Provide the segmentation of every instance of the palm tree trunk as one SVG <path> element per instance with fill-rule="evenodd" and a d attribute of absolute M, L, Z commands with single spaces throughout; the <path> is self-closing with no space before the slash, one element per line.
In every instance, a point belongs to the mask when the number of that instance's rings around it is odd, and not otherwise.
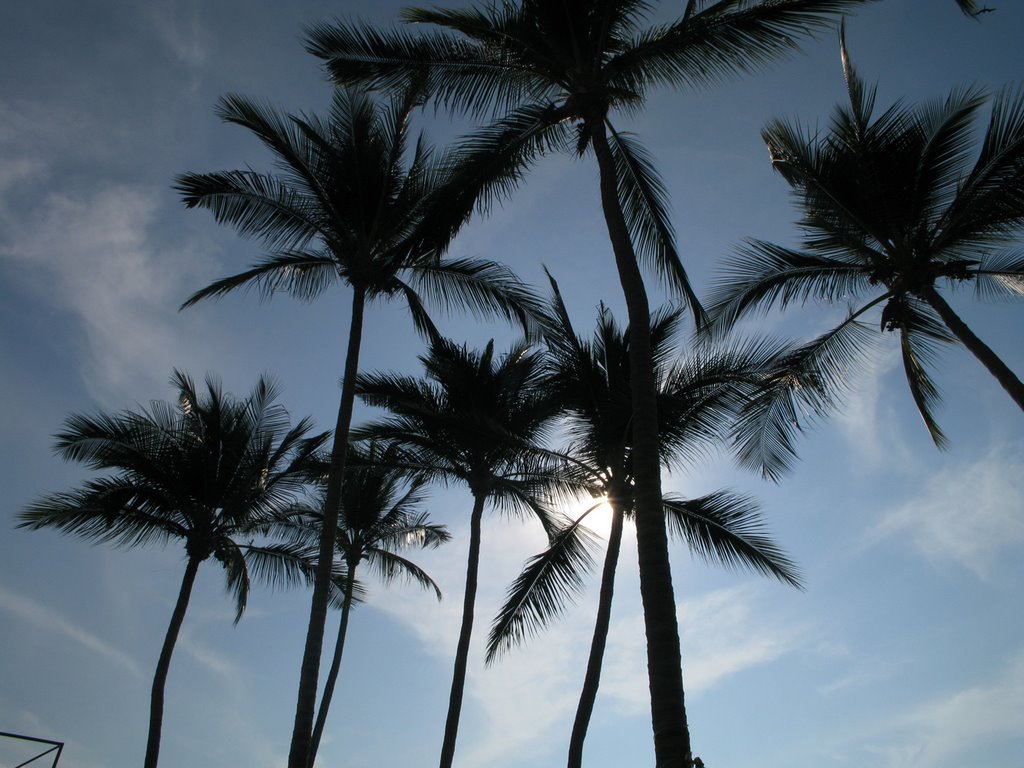
<path fill-rule="evenodd" d="M 343 652 L 354 588 L 355 572 L 355 567 L 350 565 L 348 572 L 338 634 L 330 670 L 326 679 L 321 701 L 312 735 L 309 756 L 309 767 L 313 766 L 318 750 L 339 672 Z"/>
<path fill-rule="evenodd" d="M 156 768 L 158 761 L 161 733 L 165 685 L 172 654 L 186 611 L 196 576 L 201 560 L 195 557 L 189 557 L 177 599 L 160 654 L 154 676 L 151 694 L 150 718 L 146 753 L 144 761 L 144 768 Z"/>
<path fill-rule="evenodd" d="M 948 328 L 996 379 L 1022 410 L 1024 410 L 1024 384 L 988 346 L 977 337 L 933 287 L 929 286 L 922 291 L 923 298 L 939 315 Z"/>
<path fill-rule="evenodd" d="M 340 403 L 334 436 L 316 574 L 306 639 L 301 667 L 295 718 L 287 768 L 308 768 L 321 653 L 328 606 L 342 485 L 344 478 L 361 340 L 365 302 L 365 289 L 356 286 L 353 295 L 350 328 Z"/>
<path fill-rule="evenodd" d="M 603 566 L 597 613 L 587 668 L 570 740 L 568 760 L 568 768 L 581 768 L 584 743 L 597 695 L 610 621 L 617 562 L 620 550 L 623 526 L 623 513 L 620 505 L 612 502 L 612 516 L 607 549 Z"/>
<path fill-rule="evenodd" d="M 462 621 L 457 647 L 447 716 L 440 760 L 440 768 L 451 768 L 453 762 L 462 704 L 475 607 L 481 540 L 481 525 L 485 499 L 485 494 L 474 494 L 474 505 L 471 517 L 470 537 Z"/>
<path fill-rule="evenodd" d="M 661 501 L 658 423 L 650 334 L 650 311 L 646 291 L 617 194 L 616 174 L 603 120 L 591 120 L 591 136 L 599 168 L 602 207 L 628 312 L 633 416 L 633 450 L 639 573 L 647 643 L 647 656 L 656 764 L 656 768 L 691 768 L 691 755 L 683 692 L 679 635 L 669 559 L 667 535 Z"/>

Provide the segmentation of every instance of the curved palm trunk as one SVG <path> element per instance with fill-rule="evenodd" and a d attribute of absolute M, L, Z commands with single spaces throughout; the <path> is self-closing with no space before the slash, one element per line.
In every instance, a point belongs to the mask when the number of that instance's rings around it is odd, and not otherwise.
<path fill-rule="evenodd" d="M 597 695 L 610 621 L 616 570 L 621 544 L 623 525 L 623 512 L 619 505 L 613 503 L 611 524 L 606 555 L 603 565 L 598 607 L 588 664 L 570 739 L 568 759 L 568 768 L 581 768 L 584 743 Z"/>
<path fill-rule="evenodd" d="M 679 635 L 668 553 L 667 535 L 661 501 L 659 446 L 655 383 L 651 351 L 649 302 L 616 190 L 616 173 L 603 121 L 592 120 L 591 138 L 599 168 L 602 207 L 628 312 L 630 327 L 630 371 L 632 385 L 633 449 L 636 521 L 640 583 L 645 624 L 656 768 L 691 768 L 691 755 L 683 692 Z"/>
<path fill-rule="evenodd" d="M 309 767 L 313 766 L 318 750 L 340 668 L 343 652 L 354 588 L 355 567 L 350 566 L 348 572 L 345 588 L 344 602 L 342 607 L 338 634 L 330 670 L 326 679 L 321 701 L 312 735 L 309 756 Z"/>
<path fill-rule="evenodd" d="M 933 287 L 929 286 L 922 293 L 923 298 L 939 315 L 949 329 L 995 378 L 1022 410 L 1024 410 L 1024 384 L 988 346 L 977 337 Z"/>
<path fill-rule="evenodd" d="M 462 704 L 474 615 L 477 586 L 481 538 L 481 524 L 485 498 L 484 494 L 476 494 L 474 498 L 474 506 L 472 511 L 466 581 L 462 621 L 455 659 L 451 691 L 440 760 L 440 768 L 451 768 L 453 762 Z"/>
<path fill-rule="evenodd" d="M 190 557 L 188 561 L 171 619 L 159 657 L 154 677 L 151 694 L 150 718 L 146 753 L 144 761 L 144 768 L 156 768 L 158 762 L 163 712 L 165 684 L 173 651 L 186 611 L 201 559 Z"/>
<path fill-rule="evenodd" d="M 349 432 L 351 423 L 365 304 L 365 289 L 355 288 L 353 298 L 350 328 L 340 403 L 334 436 L 318 558 L 318 564 L 311 605 L 310 616 L 301 668 L 295 718 L 287 768 L 308 768 L 323 638 L 329 602 L 329 593 L 342 486 L 345 472 Z"/>

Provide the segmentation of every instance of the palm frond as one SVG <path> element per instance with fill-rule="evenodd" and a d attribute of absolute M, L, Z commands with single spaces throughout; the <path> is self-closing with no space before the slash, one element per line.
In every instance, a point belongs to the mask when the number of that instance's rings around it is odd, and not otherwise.
<path fill-rule="evenodd" d="M 714 562 L 731 569 L 745 567 L 775 578 L 801 590 L 803 586 L 798 568 L 779 546 L 768 537 L 758 506 L 751 498 L 729 492 L 720 491 L 695 499 L 688 499 L 667 495 L 664 504 L 669 531 L 685 539 L 692 552 L 707 562 Z"/>
<path fill-rule="evenodd" d="M 863 4 L 863 0 L 772 0 L 768 2 L 740 2 L 727 1 L 690 6 L 678 22 L 650 29 L 634 38 L 625 50 L 609 62 L 607 68 L 616 85 L 636 90 L 648 85 L 667 84 L 679 87 L 705 87 L 738 75 L 763 70 L 780 59 L 797 51 L 801 40 L 834 26 L 836 16 Z"/>
<path fill-rule="evenodd" d="M 246 558 L 240 547 L 231 540 L 225 539 L 216 553 L 216 557 L 224 568 L 225 576 L 225 585 L 227 592 L 235 598 L 236 610 L 234 621 L 235 625 L 239 622 L 246 608 L 251 584 Z"/>
<path fill-rule="evenodd" d="M 783 309 L 794 303 L 804 303 L 810 299 L 834 302 L 847 300 L 869 287 L 869 276 L 861 265 L 798 251 L 758 240 L 749 240 L 747 244 L 726 261 L 721 275 L 713 281 L 708 311 L 713 327 L 727 331 L 743 316 L 757 311 L 767 312 L 774 304 Z"/>
<path fill-rule="evenodd" d="M 384 549 L 374 549 L 367 559 L 368 565 L 375 570 L 379 577 L 385 582 L 389 582 L 399 577 L 403 577 L 425 589 L 432 589 L 437 599 L 441 601 L 442 595 L 441 590 L 434 580 L 419 566 L 408 559 L 392 551 Z"/>
<path fill-rule="evenodd" d="M 275 254 L 267 257 L 249 270 L 216 281 L 193 294 L 181 306 L 182 310 L 208 298 L 217 298 L 237 290 L 256 290 L 266 300 L 278 292 L 286 292 L 302 300 L 310 301 L 320 295 L 337 278 L 338 265 L 328 254 L 321 252 L 294 251 Z"/>
<path fill-rule="evenodd" d="M 704 325 L 704 311 L 689 281 L 675 245 L 675 236 L 667 208 L 667 192 L 651 157 L 642 146 L 629 135 L 619 133 L 609 125 L 611 134 L 609 143 L 615 163 L 618 197 L 638 256 L 656 270 L 691 311 L 698 326 Z"/>
<path fill-rule="evenodd" d="M 777 481 L 796 458 L 795 437 L 810 424 L 838 406 L 844 393 L 852 384 L 851 373 L 876 337 L 871 328 L 857 319 L 866 306 L 826 333 L 780 357 L 778 367 L 742 409 L 733 432 L 734 447 L 739 465 L 761 473 L 767 479 Z"/>
<path fill-rule="evenodd" d="M 91 479 L 79 490 L 49 495 L 31 504 L 18 514 L 18 527 L 33 530 L 49 528 L 99 543 L 109 543 L 128 548 L 153 544 L 162 545 L 173 539 L 187 537 L 188 527 L 179 519 L 158 514 L 153 504 L 146 504 L 135 485 L 128 477 Z"/>
<path fill-rule="evenodd" d="M 414 291 L 428 302 L 441 307 L 448 311 L 457 306 L 467 308 L 475 317 L 484 318 L 498 316 L 520 325 L 524 332 L 531 336 L 537 333 L 537 319 L 542 311 L 541 302 L 531 288 L 525 284 L 505 265 L 489 260 L 462 258 L 447 259 L 432 263 L 419 264 L 405 273 L 405 280 Z"/>
<path fill-rule="evenodd" d="M 980 260 L 976 267 L 971 270 L 977 295 L 984 298 L 1024 298 L 1024 251 L 999 251 L 986 253 Z"/>
<path fill-rule="evenodd" d="M 591 551 L 596 542 L 594 535 L 583 523 L 587 512 L 556 533 L 548 549 L 530 558 L 522 572 L 508 590 L 505 602 L 494 621 L 487 643 L 486 660 L 489 664 L 513 646 L 523 642 L 553 621 L 564 610 L 566 601 L 583 589 L 583 575 L 591 569 L 594 563 Z"/>
<path fill-rule="evenodd" d="M 252 171 L 229 171 L 203 174 L 192 173 L 179 175 L 175 180 L 174 187 L 187 208 L 204 208 L 210 211 L 218 223 L 231 224 L 242 236 L 258 238 L 270 249 L 301 248 L 322 233 L 315 206 L 310 199 L 277 177 Z"/>
<path fill-rule="evenodd" d="M 537 80 L 526 68 L 509 66 L 494 45 L 444 32 L 410 34 L 400 30 L 379 30 L 367 25 L 350 24 L 336 20 L 332 23 L 311 25 L 306 31 L 306 49 L 323 61 L 332 79 L 340 85 L 361 85 L 375 90 L 394 91 L 406 87 L 413 78 L 424 78 L 426 91 L 434 94 L 447 108 L 472 110 L 484 114 L 507 108 L 537 88 Z M 447 20 L 456 21 L 455 12 L 412 10 L 405 12 L 405 21 L 446 25 Z"/>
<path fill-rule="evenodd" d="M 942 401 L 939 393 L 927 370 L 928 365 L 933 362 L 941 343 L 950 343 L 955 340 L 926 305 L 919 304 L 908 308 L 899 322 L 901 353 L 905 373 L 912 396 L 933 441 L 938 448 L 943 449 L 948 446 L 948 441 L 933 415 L 933 410 Z"/>

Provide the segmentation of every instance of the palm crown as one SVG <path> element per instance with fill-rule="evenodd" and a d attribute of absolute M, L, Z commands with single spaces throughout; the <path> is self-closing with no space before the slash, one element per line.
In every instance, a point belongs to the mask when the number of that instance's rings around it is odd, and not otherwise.
<path fill-rule="evenodd" d="M 453 764 L 473 625 L 481 545 L 481 518 L 488 503 L 511 512 L 533 513 L 549 531 L 553 528 L 552 518 L 540 501 L 545 487 L 551 485 L 551 476 L 539 450 L 558 408 L 542 387 L 543 373 L 540 355 L 521 343 L 497 358 L 491 342 L 481 353 L 440 338 L 421 359 L 426 378 L 383 374 L 359 376 L 359 396 L 369 404 L 386 408 L 389 414 L 358 432 L 393 445 L 401 464 L 433 481 L 466 485 L 473 496 L 465 594 L 440 764 L 444 767 Z"/>
<path fill-rule="evenodd" d="M 257 237 L 272 251 L 249 271 L 216 281 L 189 298 L 184 306 L 240 288 L 257 287 L 266 297 L 282 290 L 304 300 L 313 299 L 339 279 L 371 299 L 402 295 L 419 330 L 433 331 L 433 324 L 424 310 L 423 295 L 446 307 L 465 305 L 477 312 L 498 312 L 526 323 L 532 296 L 504 266 L 484 260 L 468 259 L 444 260 L 440 258 L 454 233 L 435 226 L 446 202 L 439 197 L 450 164 L 420 137 L 410 151 L 410 113 L 419 102 L 416 90 L 407 91 L 385 108 L 378 107 L 362 92 L 340 90 L 335 94 L 328 117 L 284 115 L 238 95 L 223 98 L 217 111 L 225 121 L 246 127 L 276 155 L 279 173 L 262 173 L 251 170 L 181 175 L 176 184 L 187 206 L 209 208 L 219 221 L 233 225 L 242 235 Z"/>
<path fill-rule="evenodd" d="M 985 365 L 1024 410 L 1024 384 L 962 321 L 937 290 L 973 282 L 979 296 L 1019 297 L 1024 294 L 1024 256 L 1015 246 L 1024 226 L 1024 96 L 1006 89 L 993 99 L 991 118 L 972 163 L 973 121 L 988 101 L 981 91 L 970 88 L 954 90 L 944 101 L 912 106 L 897 104 L 874 116 L 875 91 L 860 79 L 841 44 L 849 105 L 836 108 L 827 136 L 816 138 L 799 126 L 777 119 L 763 133 L 775 167 L 792 187 L 802 211 L 803 249 L 796 250 L 754 240 L 729 263 L 715 293 L 714 315 L 727 326 L 753 310 L 811 300 L 852 302 L 852 311 L 842 324 L 815 341 L 820 358 L 841 365 L 850 363 L 870 337 L 861 321 L 870 310 L 880 309 L 880 328 L 899 333 L 906 376 L 916 403 L 936 444 L 942 445 L 945 439 L 931 411 L 939 396 L 926 367 L 940 344 L 959 340 Z"/>

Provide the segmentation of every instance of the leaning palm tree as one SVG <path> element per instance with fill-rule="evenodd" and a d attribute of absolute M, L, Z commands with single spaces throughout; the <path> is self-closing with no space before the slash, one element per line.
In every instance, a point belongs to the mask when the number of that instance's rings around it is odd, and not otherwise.
<path fill-rule="evenodd" d="M 410 116 L 419 99 L 417 88 L 411 86 L 385 107 L 378 107 L 362 92 L 338 91 L 326 118 L 307 115 L 284 115 L 238 95 L 222 98 L 217 111 L 225 121 L 247 128 L 275 154 L 278 173 L 261 173 L 250 170 L 183 175 L 176 181 L 186 206 L 210 209 L 217 220 L 261 241 L 271 252 L 251 269 L 217 281 L 191 296 L 184 305 L 254 286 L 267 297 L 280 290 L 310 301 L 338 281 L 351 288 L 352 303 L 348 342 L 327 487 L 319 573 L 314 590 L 300 676 L 288 768 L 307 768 L 328 602 L 332 559 L 366 304 L 376 299 L 403 298 L 419 332 L 437 334 L 424 308 L 424 298 L 444 308 L 464 305 L 478 315 L 495 314 L 525 322 L 533 297 L 506 267 L 486 260 L 440 258 L 456 231 L 444 223 L 447 160 L 433 151 L 421 137 L 410 150 Z"/>
<path fill-rule="evenodd" d="M 992 101 L 988 126 L 973 161 L 974 119 L 990 100 L 976 88 L 955 89 L 944 101 L 912 106 L 899 103 L 874 116 L 875 89 L 867 86 L 854 70 L 841 35 L 841 52 L 849 105 L 837 107 L 827 135 L 819 136 L 781 119 L 768 124 L 763 134 L 776 168 L 793 189 L 801 209 L 802 249 L 793 249 L 753 240 L 728 264 L 718 286 L 712 313 L 727 327 L 748 312 L 810 300 L 851 303 L 847 319 L 812 343 L 823 357 L 841 354 L 849 362 L 875 337 L 861 319 L 877 310 L 881 330 L 899 332 L 903 363 L 911 394 L 936 445 L 943 446 L 946 440 L 932 413 L 939 394 L 926 368 L 941 343 L 963 343 L 1024 410 L 1024 384 L 996 354 L 974 334 L 939 291 L 973 282 L 979 297 L 1024 297 L 1024 257 L 1017 246 L 1024 231 L 1024 91 L 1003 90 Z"/>
<path fill-rule="evenodd" d="M 368 447 L 352 446 L 342 491 L 340 514 L 336 537 L 337 554 L 344 573 L 340 621 L 330 668 L 325 680 L 312 737 L 309 759 L 310 766 L 314 765 L 339 674 L 351 609 L 354 602 L 357 572 L 363 564 L 387 582 L 404 577 L 433 590 L 440 601 L 441 590 L 425 571 L 400 553 L 405 548 L 436 548 L 451 538 L 445 526 L 431 523 L 427 514 L 419 510 L 425 498 L 423 477 L 409 475 L 408 471 L 392 463 L 390 453 L 371 443 Z M 308 542 L 315 544 L 323 527 L 323 493 L 311 504 L 303 504 L 276 528 L 276 532 L 299 543 Z"/>
<path fill-rule="evenodd" d="M 439 103 L 454 110 L 499 117 L 464 142 L 458 188 L 465 193 L 461 204 L 451 208 L 454 228 L 479 200 L 484 207 L 496 197 L 511 191 L 529 167 L 548 150 L 593 151 L 599 170 L 601 204 L 628 313 L 633 389 L 637 530 L 656 761 L 659 766 L 689 766 L 691 758 L 681 675 L 681 660 L 661 495 L 656 396 L 648 326 L 650 308 L 637 257 L 652 265 L 700 318 L 701 310 L 674 246 L 663 187 L 652 160 L 635 141 L 612 125 L 613 112 L 637 113 L 653 86 L 702 87 L 733 75 L 757 70 L 797 48 L 799 39 L 829 23 L 836 13 L 861 4 L 862 0 L 688 0 L 680 17 L 668 24 L 647 24 L 655 5 L 645 0 L 522 0 L 457 10 L 405 10 L 404 20 L 439 27 L 439 33 L 407 33 L 338 22 L 311 27 L 306 47 L 324 60 L 335 82 L 393 89 L 411 81 L 422 82 Z"/>
<path fill-rule="evenodd" d="M 488 637 L 488 661 L 546 625 L 563 610 L 565 600 L 582 582 L 582 571 L 593 561 L 585 555 L 586 538 L 579 535 L 579 528 L 600 503 L 608 503 L 612 515 L 599 592 L 599 602 L 586 673 L 569 744 L 569 768 L 581 767 L 584 741 L 597 694 L 610 618 L 624 517 L 632 517 L 635 508 L 632 451 L 629 333 L 618 328 L 610 313 L 602 307 L 592 342 L 577 336 L 553 279 L 554 299 L 546 327 L 548 385 L 562 406 L 569 443 L 564 453 L 578 482 L 600 501 L 554 535 L 551 547 L 531 559 L 512 587 Z M 756 437 L 776 429 L 769 418 L 740 438 L 733 424 L 742 417 L 760 418 L 766 409 L 751 410 L 747 406 L 785 378 L 786 349 L 765 343 L 698 345 L 686 361 L 674 361 L 681 311 L 661 311 L 651 319 L 651 337 L 658 393 L 659 434 L 663 465 L 668 468 L 694 462 L 703 452 L 729 442 L 739 453 L 756 451 L 771 477 L 787 467 L 792 452 L 787 438 L 784 451 L 763 449 L 769 443 Z M 662 503 L 669 531 L 683 537 L 693 552 L 704 559 L 729 566 L 746 566 L 796 586 L 800 584 L 795 566 L 764 533 L 756 505 L 747 497 L 720 491 L 692 500 L 666 494 Z M 766 412 L 780 414 L 785 410 L 777 407 Z"/>
<path fill-rule="evenodd" d="M 538 500 L 551 475 L 538 451 L 557 412 L 557 406 L 542 388 L 541 355 L 520 344 L 496 359 L 492 342 L 480 353 L 439 338 L 421 359 L 427 377 L 423 378 L 384 374 L 360 376 L 356 387 L 363 402 L 388 409 L 389 415 L 360 429 L 358 434 L 384 441 L 400 451 L 403 465 L 431 480 L 466 485 L 473 498 L 464 603 L 440 762 L 441 768 L 450 768 L 454 757 L 473 626 L 481 545 L 481 527 L 484 510 L 489 506 L 535 514 L 549 531 L 553 526 L 552 518 Z"/>
<path fill-rule="evenodd" d="M 256 544 L 276 518 L 294 503 L 294 496 L 310 478 L 316 452 L 326 443 L 327 433 L 310 437 L 311 422 L 306 418 L 290 429 L 287 411 L 274 401 L 278 392 L 270 381 L 262 377 L 248 397 L 240 400 L 223 393 L 218 382 L 208 377 L 206 395 L 199 393 L 187 375 L 176 371 L 171 379 L 179 393 L 178 407 L 155 400 L 148 410 L 91 416 L 72 415 L 56 438 L 58 455 L 94 469 L 113 471 L 73 491 L 55 494 L 37 501 L 19 515 L 21 528 L 51 528 L 98 542 L 128 547 L 182 541 L 187 555 L 185 572 L 158 660 L 152 686 L 145 768 L 155 768 L 158 760 L 166 680 L 173 651 L 200 565 L 212 557 L 224 568 L 228 589 L 236 599 L 236 623 L 246 608 L 251 573 L 274 584 L 310 580 L 317 549 L 286 542 Z"/>

